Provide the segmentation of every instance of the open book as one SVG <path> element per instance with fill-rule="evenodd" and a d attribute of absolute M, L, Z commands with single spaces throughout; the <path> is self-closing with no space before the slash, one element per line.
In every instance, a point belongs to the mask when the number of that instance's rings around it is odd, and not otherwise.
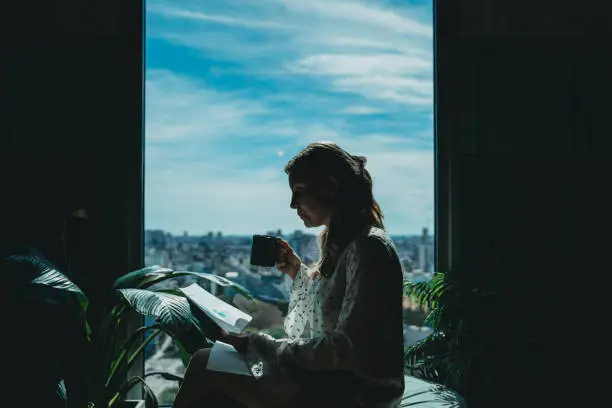
<path fill-rule="evenodd" d="M 250 322 L 253 317 L 230 304 L 229 304 L 215 296 L 196 283 L 194 283 L 184 288 L 179 288 L 188 298 L 192 303 L 196 305 L 215 323 L 221 328 L 230 333 L 241 333 Z"/>
<path fill-rule="evenodd" d="M 242 332 L 252 319 L 250 315 L 216 297 L 196 283 L 180 289 L 187 297 L 191 303 L 196 305 L 211 321 L 221 328 L 230 333 L 238 333 Z M 216 340 L 211 350 L 207 366 L 208 370 L 225 372 L 239 375 L 252 376 L 245 359 L 232 345 Z"/>

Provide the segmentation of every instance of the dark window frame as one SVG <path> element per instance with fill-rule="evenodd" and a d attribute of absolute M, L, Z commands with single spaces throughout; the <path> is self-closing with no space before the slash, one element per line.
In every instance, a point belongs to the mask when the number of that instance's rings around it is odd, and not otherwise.
<path fill-rule="evenodd" d="M 433 31 L 434 99 L 434 112 L 433 116 L 434 124 L 434 232 L 435 270 L 442 272 L 451 270 L 453 258 L 452 236 L 457 233 L 452 229 L 452 197 L 456 194 L 453 185 L 452 124 L 457 122 L 449 108 L 453 103 L 451 92 L 441 95 L 440 88 L 453 80 L 452 70 L 447 68 L 439 53 L 448 54 L 452 41 L 447 41 L 457 32 L 453 29 L 457 6 L 440 6 L 440 0 L 433 0 Z M 140 60 L 136 70 L 140 80 L 139 120 L 141 124 L 135 134 L 139 148 L 135 152 L 129 172 L 138 179 L 132 179 L 133 185 L 139 185 L 136 189 L 129 190 L 128 196 L 132 204 L 128 210 L 132 222 L 129 227 L 126 242 L 128 249 L 130 266 L 134 269 L 142 267 L 144 263 L 144 164 L 145 134 L 144 130 L 145 78 L 146 38 L 144 29 L 146 18 L 145 0 L 140 3 L 140 13 L 134 13 L 133 18 L 137 20 L 131 35 L 138 38 Z M 129 374 L 142 376 L 145 370 L 144 359 L 140 360 Z M 142 391 L 136 387 L 129 398 L 142 398 Z M 143 322 L 143 317 L 135 317 L 131 324 L 140 326 Z M 440 44 L 441 40 L 444 46 L 441 51 Z"/>

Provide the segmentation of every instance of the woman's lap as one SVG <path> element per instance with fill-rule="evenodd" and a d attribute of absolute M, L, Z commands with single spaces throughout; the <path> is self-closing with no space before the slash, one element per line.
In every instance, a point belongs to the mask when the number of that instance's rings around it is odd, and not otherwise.
<path fill-rule="evenodd" d="M 259 381 L 256 378 L 247 376 L 207 370 L 206 367 L 208 360 L 210 349 L 204 349 L 197 352 L 189 365 L 197 364 L 197 367 L 191 367 L 200 372 L 206 387 L 221 393 L 227 396 L 241 404 L 245 407 L 254 408 L 283 408 L 287 405 L 269 390 Z"/>
<path fill-rule="evenodd" d="M 207 370 L 206 367 L 208 360 L 210 349 L 204 349 L 197 353 L 197 367 L 190 368 L 200 372 L 206 387 L 229 397 L 245 407 L 254 408 L 310 408 L 314 407 L 318 408 L 337 407 L 342 405 L 342 401 L 350 401 L 350 396 L 345 382 L 346 378 L 337 372 L 321 371 L 322 372 L 306 371 L 300 372 L 298 377 L 301 384 L 301 390 L 292 397 L 283 397 L 277 392 L 271 388 L 271 381 L 264 381 L 251 377 Z"/>

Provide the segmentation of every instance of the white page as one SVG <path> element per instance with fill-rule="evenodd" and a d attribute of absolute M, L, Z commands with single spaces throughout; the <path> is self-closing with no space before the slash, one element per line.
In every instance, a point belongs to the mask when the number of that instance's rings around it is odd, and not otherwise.
<path fill-rule="evenodd" d="M 197 304 L 221 327 L 229 333 L 241 333 L 252 319 L 252 316 L 229 304 L 216 297 L 196 283 L 194 283 L 184 288 L 179 289 Z"/>
<path fill-rule="evenodd" d="M 207 365 L 207 370 L 224 372 L 239 375 L 252 376 L 251 372 L 250 372 L 245 358 L 242 354 L 238 353 L 232 345 L 218 341 L 217 340 L 212 347 Z"/>

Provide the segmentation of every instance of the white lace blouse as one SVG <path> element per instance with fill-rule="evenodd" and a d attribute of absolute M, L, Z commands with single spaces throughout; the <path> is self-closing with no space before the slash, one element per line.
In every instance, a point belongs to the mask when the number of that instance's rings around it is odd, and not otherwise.
<path fill-rule="evenodd" d="M 312 387 L 325 388 L 331 392 L 314 393 L 327 400 L 332 397 L 341 406 L 386 408 L 398 406 L 404 387 L 402 308 L 402 291 L 403 273 L 393 242 L 384 230 L 373 228 L 353 241 L 343 252 L 331 277 L 324 278 L 302 265 L 294 280 L 284 327 L 289 338 L 277 340 L 264 333 L 251 333 L 247 355 L 251 372 L 270 392 L 286 401 L 294 401 L 305 396 L 313 399 Z"/>

